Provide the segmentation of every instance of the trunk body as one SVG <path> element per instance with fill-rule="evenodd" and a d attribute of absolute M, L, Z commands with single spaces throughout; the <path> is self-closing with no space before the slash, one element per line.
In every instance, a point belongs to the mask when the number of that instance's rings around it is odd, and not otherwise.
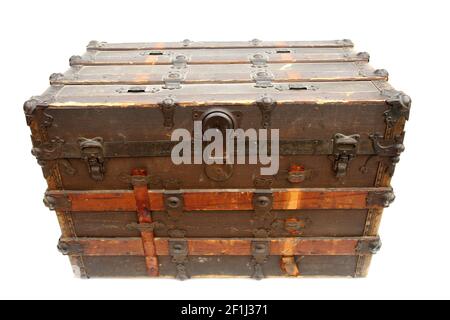
<path fill-rule="evenodd" d="M 70 58 L 71 67 L 65 74 L 53 74 L 50 78 L 51 87 L 42 95 L 26 102 L 24 108 L 32 133 L 33 151 L 48 183 L 45 204 L 56 212 L 61 226 L 60 252 L 69 255 L 75 272 L 82 277 L 175 277 L 182 280 L 191 277 L 234 277 L 365 276 L 372 256 L 379 248 L 378 229 L 383 210 L 395 199 L 389 182 L 403 150 L 404 126 L 409 116 L 410 98 L 389 86 L 387 71 L 368 66 L 369 54 L 355 51 L 350 40 L 299 42 L 264 42 L 256 39 L 248 42 L 201 42 L 112 44 L 92 41 L 85 55 Z M 245 163 L 238 162 L 239 138 L 226 148 L 232 162 L 175 164 L 171 156 L 179 140 L 170 138 L 176 129 L 183 129 L 190 137 L 184 151 L 201 158 L 209 143 L 196 141 L 198 124 L 222 132 L 233 129 L 249 135 L 243 140 Z M 262 172 L 274 163 L 251 162 L 249 158 L 259 159 L 258 148 L 266 143 L 270 156 L 278 159 L 276 173 L 267 175 Z M 251 129 L 279 130 L 279 146 L 258 131 L 252 137 Z"/>

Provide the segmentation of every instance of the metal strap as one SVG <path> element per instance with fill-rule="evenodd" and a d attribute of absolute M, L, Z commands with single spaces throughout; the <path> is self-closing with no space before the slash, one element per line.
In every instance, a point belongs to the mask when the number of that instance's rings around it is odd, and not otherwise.
<path fill-rule="evenodd" d="M 263 265 L 266 263 L 270 253 L 270 241 L 264 241 L 256 240 L 252 242 L 252 264 L 253 268 L 252 279 L 260 280 L 266 277 L 263 270 Z"/>
<path fill-rule="evenodd" d="M 149 225 L 153 224 L 150 209 L 150 200 L 148 195 L 147 174 L 145 170 L 137 169 L 132 171 L 132 181 L 138 216 L 139 225 Z M 147 271 L 148 275 L 151 277 L 155 277 L 159 276 L 159 270 L 158 259 L 156 255 L 156 250 L 154 240 L 154 233 L 152 229 L 140 229 L 144 249 Z"/>
<path fill-rule="evenodd" d="M 187 241 L 178 239 L 175 240 L 170 238 L 169 243 L 169 249 L 172 260 L 176 267 L 176 278 L 179 280 L 186 280 L 190 278 L 187 271 L 188 255 L 188 248 Z"/>

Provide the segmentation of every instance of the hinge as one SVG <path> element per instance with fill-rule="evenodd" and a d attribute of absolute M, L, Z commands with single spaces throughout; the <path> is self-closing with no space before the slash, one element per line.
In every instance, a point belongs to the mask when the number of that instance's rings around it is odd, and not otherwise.
<path fill-rule="evenodd" d="M 263 96 L 256 102 L 261 112 L 262 118 L 261 126 L 265 129 L 270 128 L 271 124 L 271 115 L 276 105 L 276 102 L 270 97 L 266 95 L 264 96 Z"/>
<path fill-rule="evenodd" d="M 174 125 L 174 118 L 175 108 L 176 104 L 174 99 L 170 97 L 168 97 L 163 100 L 160 104 L 160 108 L 163 114 L 164 122 L 164 127 L 168 128 L 172 128 Z"/>
<path fill-rule="evenodd" d="M 46 194 L 45 195 L 43 201 L 46 207 L 50 209 L 51 210 L 58 210 L 67 211 L 71 209 L 71 201 L 67 195 L 58 195 L 57 197 Z"/>
<path fill-rule="evenodd" d="M 255 82 L 255 87 L 260 88 L 264 88 L 273 87 L 273 85 L 272 81 L 274 77 L 269 71 L 265 70 L 261 70 L 255 72 L 252 77 Z"/>
<path fill-rule="evenodd" d="M 188 245 L 186 240 L 179 240 L 169 239 L 169 252 L 172 258 L 172 262 L 175 264 L 177 273 L 176 274 L 176 279 L 181 280 L 186 280 L 190 278 L 187 271 L 188 255 Z"/>
<path fill-rule="evenodd" d="M 183 79 L 182 75 L 180 72 L 176 71 L 170 71 L 167 76 L 163 78 L 164 85 L 163 86 L 164 89 L 172 90 L 181 88 L 181 83 Z"/>
<path fill-rule="evenodd" d="M 188 57 L 182 54 L 178 54 L 172 57 L 172 67 L 178 69 L 186 68 L 187 67 Z"/>
<path fill-rule="evenodd" d="M 390 206 L 394 201 L 395 199 L 395 195 L 393 191 L 394 190 L 389 190 L 385 191 L 370 191 L 367 196 L 366 203 L 367 203 L 367 207 L 371 208 L 372 207 L 382 207 L 386 208 Z"/>
<path fill-rule="evenodd" d="M 359 241 L 356 247 L 356 253 L 361 255 L 370 254 L 374 254 L 378 253 L 382 246 L 381 238 L 377 237 L 375 239 L 371 240 L 363 239 Z"/>
<path fill-rule="evenodd" d="M 251 263 L 253 268 L 252 274 L 252 278 L 258 280 L 265 278 L 265 275 L 263 270 L 263 266 L 267 261 L 270 254 L 270 242 L 268 241 L 254 240 L 256 241 L 252 241 L 251 247 L 252 251 L 252 259 Z"/>
<path fill-rule="evenodd" d="M 268 58 L 267 55 L 265 55 L 261 53 L 257 53 L 253 55 L 249 59 L 252 64 L 253 67 L 267 67 Z"/>
<path fill-rule="evenodd" d="M 333 145 L 333 168 L 336 174 L 336 178 L 342 178 L 346 176 L 348 169 L 349 164 L 352 159 L 356 156 L 360 135 L 356 134 L 348 136 L 338 133 L 336 133 L 332 141 Z"/>
<path fill-rule="evenodd" d="M 412 101 L 410 97 L 402 92 L 399 92 L 390 90 L 388 91 L 383 91 L 382 94 L 390 97 L 385 102 L 391 107 L 384 112 L 385 120 L 388 127 L 390 128 L 394 127 L 397 122 L 403 117 L 405 120 L 409 120 L 410 109 Z"/>
<path fill-rule="evenodd" d="M 71 242 L 67 242 L 61 239 L 60 238 L 58 243 L 57 248 L 60 253 L 64 255 L 82 255 L 84 251 L 82 245 L 78 243 Z"/>
<path fill-rule="evenodd" d="M 105 167 L 104 149 L 103 142 L 103 138 L 97 137 L 92 139 L 82 138 L 78 140 L 81 153 L 81 158 L 87 163 L 89 173 L 91 178 L 96 181 L 100 181 L 104 179 Z"/>

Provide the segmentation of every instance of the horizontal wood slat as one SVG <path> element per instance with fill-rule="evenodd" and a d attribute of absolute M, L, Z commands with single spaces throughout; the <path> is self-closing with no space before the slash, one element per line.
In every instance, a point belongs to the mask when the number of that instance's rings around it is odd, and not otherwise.
<path fill-rule="evenodd" d="M 376 199 L 392 196 L 392 188 L 352 188 L 330 189 L 314 188 L 310 189 L 273 189 L 273 210 L 323 209 L 360 209 L 385 207 L 384 203 L 377 201 L 369 201 L 375 194 L 379 195 Z M 47 191 L 45 200 L 55 209 L 61 208 L 70 211 L 137 211 L 133 192 L 126 190 L 116 191 Z M 237 210 L 253 210 L 253 197 L 255 190 L 247 189 L 240 190 L 180 190 L 184 199 L 183 211 Z M 164 192 L 151 190 L 149 194 L 151 206 L 150 211 L 165 211 Z"/>
<path fill-rule="evenodd" d="M 187 241 L 188 249 L 188 255 L 201 256 L 217 255 L 238 256 L 252 256 L 252 241 L 268 241 L 270 248 L 270 255 L 290 256 L 297 255 L 360 255 L 371 254 L 371 245 L 375 248 L 379 241 L 379 237 L 352 237 L 350 238 L 283 238 L 261 239 L 184 239 L 154 238 L 156 255 L 161 256 L 170 256 L 169 241 L 174 240 Z M 79 254 L 87 256 L 145 256 L 141 238 L 61 238 L 59 246 L 65 248 L 65 254 Z"/>
<path fill-rule="evenodd" d="M 167 50 L 147 50 L 125 51 L 89 51 L 82 56 L 73 56 L 70 60 L 71 66 L 118 65 L 171 65 L 176 61 L 182 60 L 186 65 L 203 64 L 243 64 L 251 62 L 255 57 L 266 63 L 309 63 L 332 62 L 355 62 L 357 61 L 368 62 L 370 57 L 368 53 L 358 53 L 347 48 L 310 48 L 288 49 L 269 49 L 248 48 L 244 49 L 189 49 Z"/>
<path fill-rule="evenodd" d="M 229 48 L 291 48 L 320 48 L 318 47 L 326 48 L 353 47 L 352 41 L 345 39 L 341 40 L 319 41 L 263 41 L 256 39 L 249 41 L 215 42 L 190 41 L 186 40 L 178 42 L 167 42 L 115 43 L 111 43 L 96 41 L 92 41 L 87 45 L 88 50 L 112 50 L 116 51 L 125 50 L 147 50 L 170 49 L 182 49 L 186 48 L 195 49 L 220 48 L 226 49 Z"/>

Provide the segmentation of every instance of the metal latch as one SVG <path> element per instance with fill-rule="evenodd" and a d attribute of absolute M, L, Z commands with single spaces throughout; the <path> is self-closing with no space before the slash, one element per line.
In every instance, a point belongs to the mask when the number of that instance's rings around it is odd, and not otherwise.
<path fill-rule="evenodd" d="M 265 275 L 263 270 L 263 266 L 267 261 L 270 254 L 270 250 L 269 241 L 261 241 L 257 240 L 252 242 L 252 263 L 253 269 L 252 278 L 258 280 L 265 278 Z"/>
<path fill-rule="evenodd" d="M 87 163 L 90 176 L 93 180 L 98 181 L 103 180 L 105 171 L 104 161 L 105 163 L 104 154 L 103 138 L 99 137 L 90 139 L 82 138 L 78 140 L 81 153 L 81 158 Z"/>
<path fill-rule="evenodd" d="M 352 159 L 356 156 L 360 135 L 356 134 L 348 136 L 338 133 L 334 135 L 333 144 L 333 168 L 336 173 L 336 178 L 342 178 L 346 176 L 349 164 Z"/>
<path fill-rule="evenodd" d="M 179 280 L 186 280 L 190 278 L 188 274 L 186 265 L 188 262 L 188 245 L 186 240 L 175 240 L 169 239 L 169 248 L 170 254 L 172 258 L 172 261 L 176 266 L 177 273 L 175 277 Z"/>
<path fill-rule="evenodd" d="M 373 148 L 377 155 L 382 156 L 391 156 L 391 164 L 389 168 L 389 175 L 392 177 L 394 173 L 396 165 L 400 160 L 400 155 L 405 149 L 403 142 L 403 134 L 394 138 L 390 143 L 385 145 L 381 144 L 380 140 L 384 139 L 381 134 L 373 134 L 369 136 L 373 143 Z"/>

